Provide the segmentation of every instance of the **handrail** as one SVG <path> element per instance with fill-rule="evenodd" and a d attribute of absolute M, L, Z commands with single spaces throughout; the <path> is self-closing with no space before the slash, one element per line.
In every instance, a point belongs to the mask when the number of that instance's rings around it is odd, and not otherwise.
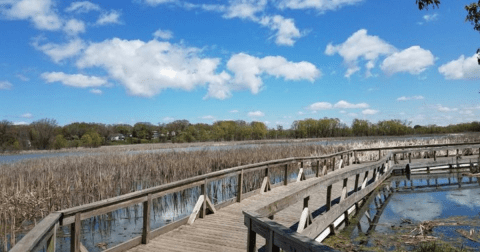
<path fill-rule="evenodd" d="M 288 193 L 275 196 L 243 210 L 246 225 L 248 229 L 247 251 L 255 251 L 256 234 L 263 236 L 266 240 L 267 251 L 277 251 L 281 248 L 286 251 L 322 251 L 326 248 L 320 248 L 321 244 L 315 240 L 323 230 L 333 232 L 332 223 L 343 216 L 348 221 L 348 211 L 360 201 L 386 179 L 394 169 L 395 154 L 418 152 L 419 145 L 409 151 L 390 151 L 386 156 L 375 162 L 366 164 L 362 167 L 350 168 L 345 168 L 317 179 L 306 182 L 290 189 Z M 276 213 L 304 199 L 304 208 L 301 215 L 297 232 L 284 232 L 287 228 L 273 220 Z M 318 193 L 318 188 L 323 185 L 327 186 L 326 205 L 327 211 L 313 219 L 308 208 L 308 201 L 311 195 Z M 422 152 L 433 152 L 436 160 L 436 151 L 461 146 L 468 148 L 480 148 L 480 145 L 474 144 L 436 145 L 428 145 Z M 343 188 L 339 203 L 331 207 L 332 197 L 332 185 L 343 180 Z M 353 192 L 349 195 L 347 191 L 347 180 L 355 175 L 355 184 Z M 372 169 L 374 174 L 370 185 L 367 181 L 368 173 Z M 360 174 L 366 172 L 361 187 L 359 187 Z M 290 239 L 291 234 L 295 234 L 295 239 Z M 456 163 L 458 168 L 458 148 Z M 396 147 L 391 149 L 402 149 L 402 147 Z M 378 150 L 371 148 L 367 151 Z M 430 163 L 437 165 L 439 163 Z"/>
<path fill-rule="evenodd" d="M 199 209 L 197 211 L 202 218 L 206 213 L 206 207 L 215 213 L 215 208 L 206 195 L 206 184 L 212 180 L 227 176 L 233 176 L 238 175 L 239 179 L 238 185 L 239 189 L 243 184 L 243 173 L 265 169 L 267 177 L 269 168 L 277 166 L 288 165 L 294 163 L 302 162 L 301 169 L 303 168 L 303 161 L 316 160 L 325 160 L 333 158 L 347 154 L 350 163 L 350 158 L 358 161 L 357 153 L 361 152 L 403 149 L 411 149 L 431 147 L 455 147 L 468 145 L 472 146 L 480 145 L 480 143 L 468 143 L 466 144 L 445 144 L 369 148 L 352 149 L 326 155 L 305 157 L 293 157 L 262 162 L 238 166 L 209 173 L 154 187 L 83 205 L 74 207 L 51 213 L 33 229 L 10 250 L 16 252 L 30 251 L 45 239 L 44 235 L 53 229 L 52 223 L 58 224 L 63 226 L 71 223 L 72 243 L 72 251 L 79 251 L 79 232 L 75 232 L 79 227 L 82 220 L 98 215 L 109 212 L 138 203 L 144 203 L 144 209 L 150 211 L 151 200 L 165 195 L 171 193 L 194 187 L 201 186 L 204 197 L 202 202 L 197 202 Z M 151 233 L 160 234 L 164 231 L 158 229 L 150 232 L 148 221 L 144 226 L 144 232 L 141 239 L 135 238 L 114 248 L 117 250 L 130 247 L 134 244 L 147 243 Z M 169 228 L 173 228 L 178 226 L 187 222 L 186 218 L 175 223 L 169 224 Z M 265 179 L 260 191 L 270 187 L 269 181 Z M 342 173 L 337 173 L 330 175 L 335 178 L 348 171 L 342 171 Z M 242 193 L 240 189 L 237 196 L 238 203 L 242 198 Z M 317 176 L 319 176 L 320 165 L 317 162 Z M 149 216 L 149 212 L 146 212 L 143 216 Z M 286 180 L 288 174 L 286 169 Z"/>

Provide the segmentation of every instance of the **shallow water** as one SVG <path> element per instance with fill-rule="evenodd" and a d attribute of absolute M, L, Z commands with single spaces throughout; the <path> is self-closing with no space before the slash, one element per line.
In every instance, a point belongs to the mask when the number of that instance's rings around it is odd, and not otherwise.
<path fill-rule="evenodd" d="M 441 240 L 449 242 L 452 246 L 469 248 L 476 251 L 480 250 L 480 243 L 472 241 L 460 235 L 456 230 L 461 229 L 468 231 L 472 229 L 480 231 L 480 182 L 475 178 L 471 178 L 452 173 L 443 175 L 435 174 L 433 178 L 427 179 L 423 176 L 412 176 L 410 182 L 403 177 L 393 177 L 387 182 L 395 191 L 390 194 L 382 196 L 370 203 L 366 214 L 361 217 L 359 223 L 350 234 L 354 244 L 373 248 L 382 244 L 384 250 L 400 249 L 387 241 L 390 237 L 392 244 L 396 236 L 416 234 L 413 230 L 425 221 L 436 221 L 447 222 L 458 221 L 458 225 L 453 226 L 443 225 L 434 227 L 429 236 L 437 237 Z M 406 246 L 402 249 L 412 250 L 414 246 Z"/>

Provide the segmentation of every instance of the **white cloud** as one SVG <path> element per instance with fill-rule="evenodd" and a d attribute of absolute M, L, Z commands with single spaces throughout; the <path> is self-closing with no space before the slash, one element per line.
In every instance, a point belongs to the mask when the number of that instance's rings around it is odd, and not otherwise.
<path fill-rule="evenodd" d="M 65 25 L 63 29 L 68 35 L 74 36 L 80 33 L 84 33 L 85 31 L 85 23 L 82 21 L 75 19 L 70 19 Z"/>
<path fill-rule="evenodd" d="M 24 114 L 23 114 L 19 117 L 26 118 L 31 118 L 34 116 L 30 113 L 26 113 Z"/>
<path fill-rule="evenodd" d="M 232 113 L 238 113 L 240 111 L 236 110 L 232 110 L 228 112 Z"/>
<path fill-rule="evenodd" d="M 121 84 L 125 86 L 129 94 L 148 97 L 155 95 L 168 88 L 180 89 L 189 91 L 199 86 L 203 86 L 208 83 L 211 87 L 217 85 L 222 86 L 224 82 L 228 81 L 231 76 L 224 72 L 217 74 L 216 69 L 220 62 L 220 58 L 202 58 L 198 55 L 199 49 L 172 44 L 168 42 L 153 40 L 146 42 L 139 40 L 123 40 L 118 38 L 115 38 L 97 43 L 91 43 L 77 62 L 78 68 L 97 67 L 106 70 L 111 78 L 116 80 Z M 216 97 L 221 97 L 218 93 Z"/>
<path fill-rule="evenodd" d="M 420 95 L 416 95 L 418 96 L 405 97 L 407 96 L 402 96 L 398 98 L 397 97 L 397 101 L 401 101 L 416 100 L 420 100 L 424 99 L 424 97 Z"/>
<path fill-rule="evenodd" d="M 335 108 L 350 109 L 363 108 L 367 108 L 370 106 L 366 103 L 364 103 L 352 104 L 347 102 L 347 101 L 342 100 L 338 102 L 334 105 Z"/>
<path fill-rule="evenodd" d="M 433 107 L 435 108 L 440 112 L 451 112 L 456 111 L 459 109 L 457 108 L 453 108 L 445 107 L 440 104 L 438 104 L 435 106 Z"/>
<path fill-rule="evenodd" d="M 275 44 L 280 45 L 293 46 L 295 42 L 295 39 L 299 38 L 302 36 L 299 30 L 295 25 L 294 20 L 285 18 L 279 15 L 272 16 L 274 17 L 268 16 L 263 17 L 260 21 L 260 24 L 269 27 L 271 30 L 276 31 L 275 38 L 276 36 Z"/>
<path fill-rule="evenodd" d="M 177 2 L 177 0 L 142 0 L 144 1 L 140 1 L 148 5 L 155 6 L 162 4 L 169 3 Z"/>
<path fill-rule="evenodd" d="M 19 121 L 21 122 L 13 122 L 14 125 L 28 125 L 28 123 L 23 121 Z"/>
<path fill-rule="evenodd" d="M 251 117 L 262 117 L 266 115 L 262 112 L 260 111 L 254 111 L 252 112 L 248 112 L 248 116 Z"/>
<path fill-rule="evenodd" d="M 378 113 L 380 111 L 376 110 L 370 109 L 366 109 L 362 111 L 362 114 L 365 115 L 373 115 Z"/>
<path fill-rule="evenodd" d="M 252 20 L 257 21 L 256 13 L 261 12 L 265 9 L 267 2 L 266 0 L 234 0 L 229 2 L 229 5 L 225 8 L 216 8 L 211 10 L 218 10 L 223 9 L 225 12 L 223 16 L 225 18 L 237 18 L 248 19 Z"/>
<path fill-rule="evenodd" d="M 333 107 L 331 103 L 325 102 L 317 102 L 308 106 L 306 109 L 309 110 L 315 111 L 320 110 L 324 110 L 331 109 Z"/>
<path fill-rule="evenodd" d="M 460 114 L 465 115 L 474 115 L 473 111 L 468 109 L 464 109 L 464 110 L 459 111 Z"/>
<path fill-rule="evenodd" d="M 101 14 L 99 18 L 97 19 L 96 24 L 99 25 L 115 24 L 119 24 L 121 23 L 119 19 L 120 17 L 120 12 L 119 12 L 115 10 L 110 10 L 112 11 Z"/>
<path fill-rule="evenodd" d="M 0 90 L 10 90 L 13 86 L 9 81 L 0 81 Z"/>
<path fill-rule="evenodd" d="M 322 74 L 313 64 L 304 61 L 300 62 L 291 62 L 280 56 L 269 56 L 262 58 L 258 58 L 244 53 L 240 53 L 232 56 L 227 63 L 227 69 L 234 73 L 234 77 L 231 82 L 227 83 L 228 87 L 220 86 L 228 90 L 240 90 L 249 89 L 253 94 L 257 94 L 261 90 L 263 83 L 260 75 L 267 74 L 277 78 L 282 77 L 286 80 L 291 80 L 295 81 L 302 80 L 307 80 L 312 82 Z M 210 89 L 208 96 L 215 97 L 211 93 Z"/>
<path fill-rule="evenodd" d="M 16 74 L 16 77 L 23 81 L 28 81 L 31 79 L 21 74 Z"/>
<path fill-rule="evenodd" d="M 171 122 L 175 120 L 174 118 L 170 117 L 165 117 L 164 116 L 163 121 L 167 122 Z"/>
<path fill-rule="evenodd" d="M 356 113 L 348 113 L 347 115 L 351 117 L 356 117 L 359 115 Z"/>
<path fill-rule="evenodd" d="M 336 53 L 343 57 L 344 61 L 348 68 L 345 77 L 350 77 L 354 73 L 360 70 L 357 64 L 358 59 L 361 58 L 367 60 L 367 75 L 370 74 L 369 70 L 375 66 L 375 62 L 380 55 L 389 55 L 397 50 L 396 48 L 382 40 L 377 36 L 371 36 L 367 34 L 367 30 L 361 29 L 353 34 L 343 43 L 335 46 L 330 43 L 327 46 L 325 52 L 328 55 L 333 55 Z"/>
<path fill-rule="evenodd" d="M 215 120 L 215 117 L 210 115 L 205 116 L 201 117 L 201 119 L 206 120 L 210 120 L 211 121 Z"/>
<path fill-rule="evenodd" d="M 353 5 L 357 3 L 362 2 L 362 0 L 281 0 L 279 4 L 279 8 L 300 9 L 315 9 L 321 13 L 331 10 L 335 10 L 348 5 Z"/>
<path fill-rule="evenodd" d="M 58 63 L 64 59 L 72 57 L 78 55 L 85 46 L 84 42 L 80 39 L 76 38 L 69 41 L 68 43 L 64 44 L 46 43 L 48 44 L 39 45 L 38 41 L 34 41 L 33 45 L 36 49 L 41 51 L 50 57 L 54 62 Z"/>
<path fill-rule="evenodd" d="M 465 79 L 476 80 L 480 79 L 480 68 L 477 61 L 477 57 L 476 55 L 466 58 L 462 54 L 458 59 L 449 62 L 443 65 L 438 68 L 439 72 L 447 79 L 454 79 L 456 80 L 461 79 Z"/>
<path fill-rule="evenodd" d="M 109 84 L 106 78 L 99 77 L 93 76 L 88 76 L 80 74 L 66 74 L 62 72 L 53 72 L 47 73 L 47 72 L 40 75 L 45 81 L 49 83 L 56 82 L 60 82 L 68 86 L 83 88 L 92 87 L 96 87 L 105 86 L 109 85 Z"/>
<path fill-rule="evenodd" d="M 417 75 L 426 70 L 426 68 L 434 64 L 434 57 L 432 53 L 428 50 L 423 49 L 418 46 L 413 46 L 402 51 L 394 53 L 386 58 L 385 59 L 380 67 L 385 73 L 390 75 L 399 72 L 408 72 L 411 74 Z"/>
<path fill-rule="evenodd" d="M 19 1 L 2 1 L 0 4 L 0 13 L 4 16 L 9 19 L 16 20 L 30 20 L 34 25 L 37 29 L 44 30 L 59 30 L 62 26 L 62 22 L 54 9 L 55 3 L 51 0 L 21 0 Z"/>
<path fill-rule="evenodd" d="M 65 9 L 66 12 L 86 13 L 90 12 L 91 11 L 99 11 L 102 9 L 96 4 L 94 4 L 88 1 L 81 1 L 79 2 L 72 2 L 70 6 Z"/>
<path fill-rule="evenodd" d="M 344 114 L 348 113 L 344 110 L 340 110 L 342 111 L 339 111 L 339 113 Z"/>
<path fill-rule="evenodd" d="M 438 19 L 438 14 L 436 13 L 434 14 L 428 14 L 423 16 L 423 19 L 427 22 L 429 22 L 434 21 Z"/>
<path fill-rule="evenodd" d="M 159 29 L 153 33 L 153 35 L 155 38 L 159 38 L 165 40 L 169 40 L 169 39 L 173 38 L 173 32 L 169 30 L 163 30 Z"/>
<path fill-rule="evenodd" d="M 100 95 L 104 92 L 103 91 L 99 89 L 90 89 L 90 91 L 89 92 L 93 94 Z"/>
<path fill-rule="evenodd" d="M 418 46 L 413 46 L 404 50 L 399 52 L 395 47 L 384 41 L 377 36 L 368 35 L 366 29 L 360 29 L 349 37 L 344 43 L 337 45 L 328 44 L 325 51 L 326 55 L 333 55 L 337 53 L 343 58 L 347 68 L 345 75 L 348 79 L 354 73 L 360 70 L 358 63 L 359 59 L 365 59 L 366 77 L 373 76 L 371 70 L 375 67 L 375 63 L 380 56 L 386 56 L 380 68 L 387 74 L 393 74 L 399 72 L 407 72 L 411 74 L 418 74 L 422 72 L 429 66 L 434 65 L 434 56 L 430 51 L 423 49 Z"/>

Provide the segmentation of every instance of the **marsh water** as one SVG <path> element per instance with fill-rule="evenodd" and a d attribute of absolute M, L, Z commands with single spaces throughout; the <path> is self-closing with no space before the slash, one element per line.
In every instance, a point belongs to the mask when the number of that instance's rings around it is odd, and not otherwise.
<path fill-rule="evenodd" d="M 358 222 L 345 229 L 343 235 L 350 237 L 351 246 L 363 251 L 393 251 L 397 250 L 410 251 L 414 249 L 422 242 L 428 241 L 464 249 L 468 251 L 480 251 L 479 233 L 480 229 L 480 182 L 475 177 L 461 176 L 465 173 L 458 173 L 412 175 L 409 180 L 405 177 L 393 177 L 385 182 L 385 186 L 373 194 L 364 207 L 360 209 L 357 218 Z"/>

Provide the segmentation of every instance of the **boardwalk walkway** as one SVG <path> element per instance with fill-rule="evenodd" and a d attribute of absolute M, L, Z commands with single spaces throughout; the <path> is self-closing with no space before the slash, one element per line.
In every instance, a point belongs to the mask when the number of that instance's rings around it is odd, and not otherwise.
<path fill-rule="evenodd" d="M 279 194 L 283 194 L 301 185 L 303 182 L 291 183 L 286 186 L 279 186 L 272 188 L 272 190 L 263 194 L 258 194 L 244 199 L 239 203 L 235 203 L 219 210 L 214 214 L 208 215 L 203 219 L 197 219 L 193 225 L 184 225 L 176 229 L 151 240 L 147 245 L 140 245 L 129 250 L 131 252 L 164 251 L 216 251 L 220 252 L 227 251 L 246 251 L 247 239 L 247 228 L 244 224 L 244 217 L 242 210 L 253 204 L 259 203 L 268 198 Z M 288 227 L 293 227 L 296 229 L 303 207 L 303 201 L 302 201 L 276 214 L 274 218 L 280 223 Z M 325 205 L 326 199 L 326 187 L 320 190 L 315 198 L 310 198 L 309 205 L 314 209 L 318 209 Z M 342 182 L 337 182 L 332 189 L 332 199 L 340 197 L 343 185 Z M 261 236 L 257 235 L 257 248 L 261 248 L 265 245 L 265 241 Z M 354 186 L 355 176 L 349 179 L 348 191 L 353 190 Z M 343 169 L 354 169 L 361 165 L 352 165 Z M 318 215 L 318 211 L 313 213 L 314 217 Z"/>

